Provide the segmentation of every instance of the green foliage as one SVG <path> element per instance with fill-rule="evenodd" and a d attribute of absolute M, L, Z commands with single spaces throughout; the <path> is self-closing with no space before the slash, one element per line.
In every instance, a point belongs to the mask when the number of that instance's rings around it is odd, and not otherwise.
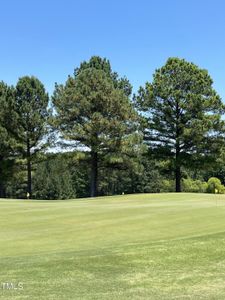
<path fill-rule="evenodd" d="M 57 159 L 62 159 L 66 162 L 67 166 L 67 168 L 70 172 L 72 180 L 72 184 L 73 188 L 76 193 L 76 198 L 81 198 L 88 197 L 89 193 L 89 173 L 90 173 L 88 160 L 87 162 L 86 157 L 86 156 L 84 152 L 78 151 L 74 151 L 70 152 L 67 152 L 59 154 L 56 155 Z"/>
<path fill-rule="evenodd" d="M 202 173 L 206 181 L 207 179 L 211 177 L 215 177 L 219 179 L 224 186 L 225 184 L 225 148 L 221 146 L 220 153 L 216 158 L 214 161 L 214 163 L 209 167 L 204 169 Z"/>
<path fill-rule="evenodd" d="M 72 142 L 76 142 L 74 146 L 88 149 L 91 156 L 90 160 L 91 170 L 91 195 L 95 196 L 97 192 L 98 173 L 99 165 L 107 157 L 118 156 L 122 159 L 133 154 L 137 149 L 141 139 L 137 131 L 137 116 L 127 95 L 123 87 L 120 86 L 120 79 L 111 72 L 111 68 L 108 61 L 104 59 L 93 57 L 89 62 L 85 62 L 81 64 L 79 69 L 76 69 L 74 76 L 69 78 L 64 85 L 56 85 L 53 99 L 53 103 L 56 111 L 55 124 L 56 128 L 60 131 L 63 139 Z"/>
<path fill-rule="evenodd" d="M 75 198 L 76 196 L 76 192 L 73 186 L 72 174 L 68 168 L 68 164 L 65 159 L 61 157 L 53 159 L 49 157 L 45 162 L 39 163 L 34 177 L 34 192 L 33 194 L 36 199 L 50 199 L 48 200 Z"/>
<path fill-rule="evenodd" d="M 18 139 L 21 141 L 21 145 L 24 155 L 26 155 L 28 146 L 31 150 L 33 149 L 32 155 L 37 152 L 41 148 L 43 148 L 42 142 L 42 138 L 46 135 L 46 131 L 47 119 L 49 114 L 48 109 L 48 96 L 43 85 L 37 78 L 25 76 L 19 79 L 16 88 L 16 111 L 19 117 L 17 121 L 19 129 Z"/>
<path fill-rule="evenodd" d="M 20 161 L 16 160 L 11 168 L 10 167 L 11 172 L 10 176 L 7 177 L 6 188 L 6 197 L 9 198 L 26 199 L 27 186 L 26 171 L 25 165 Z"/>
<path fill-rule="evenodd" d="M 203 193 L 207 192 L 208 186 L 207 182 L 204 182 L 200 180 L 195 180 L 191 178 L 183 178 L 182 181 L 182 190 L 185 192 Z"/>
<path fill-rule="evenodd" d="M 80 72 L 90 68 L 100 70 L 104 72 L 111 80 L 115 88 L 123 91 L 125 95 L 130 96 L 132 92 L 132 87 L 128 79 L 125 77 L 120 78 L 118 74 L 118 73 L 112 71 L 110 63 L 106 58 L 102 58 L 98 56 L 92 56 L 89 61 L 85 61 L 81 63 L 79 68 L 76 68 L 74 72 L 74 76 L 77 77 L 77 76 Z"/>
<path fill-rule="evenodd" d="M 160 192 L 166 192 L 166 193 L 170 192 L 174 192 L 175 190 L 174 185 L 175 187 L 174 183 L 174 180 L 164 179 L 163 179 L 161 183 L 161 188 Z"/>
<path fill-rule="evenodd" d="M 199 68 L 197 66 L 182 59 L 174 58 L 169 58 L 165 65 L 161 68 L 156 70 L 152 83 L 146 83 L 144 88 L 141 87 L 138 94 L 135 99 L 136 105 L 143 119 L 143 129 L 145 140 L 151 149 L 161 158 L 170 159 L 173 164 L 176 180 L 176 190 L 180 192 L 181 172 L 181 167 L 188 167 L 197 166 L 200 168 L 204 167 L 209 163 L 213 163 L 221 148 L 224 143 L 224 122 L 221 118 L 221 115 L 224 111 L 224 106 L 221 99 L 213 88 L 213 82 L 207 71 Z"/>
<path fill-rule="evenodd" d="M 135 118 L 135 114 L 127 97 L 121 90 L 114 88 L 111 78 L 103 71 L 91 66 L 83 69 L 81 63 L 81 67 L 75 78 L 69 77 L 65 85 L 56 85 L 56 89 L 54 93 L 53 100 L 57 115 L 55 123 L 63 135 L 65 139 L 79 142 L 81 146 L 85 146 L 98 151 L 104 151 L 105 148 L 113 151 L 117 147 L 121 147 L 125 143 L 127 139 L 123 140 L 122 137 L 132 132 L 133 127 L 129 126 L 125 123 Z"/>
<path fill-rule="evenodd" d="M 208 185 L 207 192 L 210 193 L 215 193 L 224 194 L 225 192 L 225 186 L 221 184 L 221 182 L 218 178 L 214 177 L 211 177 L 208 181 Z"/>
<path fill-rule="evenodd" d="M 9 176 L 11 176 L 10 171 L 13 164 L 15 154 L 16 150 L 17 144 L 15 137 L 15 132 L 16 134 L 17 128 L 16 124 L 17 116 L 15 110 L 14 88 L 7 86 L 4 82 L 0 82 L 0 197 L 5 197 L 5 184 Z"/>
<path fill-rule="evenodd" d="M 16 88 L 7 86 L 4 82 L 0 82 L 0 197 L 10 197 L 25 198 L 28 191 L 32 197 L 32 177 L 35 177 L 35 189 L 34 196 L 38 198 L 51 199 L 105 195 L 136 193 L 150 193 L 179 191 L 192 192 L 224 192 L 225 174 L 225 122 L 222 116 L 225 106 L 213 87 L 213 82 L 207 71 L 182 59 L 169 58 L 163 67 L 156 70 L 151 83 L 147 82 L 145 86 L 140 88 L 132 103 L 130 99 L 132 87 L 128 79 L 112 71 L 109 60 L 94 55 L 89 61 L 83 61 L 63 85 L 56 84 L 51 107 L 51 121 L 48 96 L 42 83 L 35 77 L 25 76 L 19 79 Z M 58 148 L 53 149 L 59 153 L 55 155 L 46 154 L 44 150 L 51 144 L 50 129 L 58 143 Z M 63 146 L 70 147 L 71 152 L 61 153 Z M 210 179 L 208 185 L 206 182 L 211 176 L 219 179 Z M 63 176 L 59 176 L 61 167 Z"/>
<path fill-rule="evenodd" d="M 7 86 L 4 82 L 0 82 L 0 156 L 6 157 L 7 156 L 8 157 L 14 153 L 14 149 L 16 145 L 15 135 L 16 129 L 16 124 L 17 116 L 15 111 L 15 107 L 14 88 L 12 87 Z"/>
<path fill-rule="evenodd" d="M 134 186 L 135 192 L 142 193 L 155 193 L 164 192 L 168 191 L 168 188 L 167 183 L 170 182 L 167 175 L 163 174 L 162 171 L 162 161 L 158 161 L 153 159 L 147 155 L 143 155 L 141 159 L 141 168 L 139 168 L 139 172 L 134 173 L 131 177 L 132 179 L 133 177 L 132 185 Z M 172 186 L 171 191 L 174 191 L 174 186 Z"/>
<path fill-rule="evenodd" d="M 22 155 L 27 161 L 27 191 L 32 197 L 31 170 L 31 164 L 34 160 L 38 152 L 46 148 L 48 144 L 46 138 L 47 132 L 48 105 L 48 96 L 43 85 L 37 78 L 25 76 L 19 79 L 16 88 L 16 111 L 18 115 L 17 121 L 18 131 L 18 140 L 20 143 L 20 151 Z"/>

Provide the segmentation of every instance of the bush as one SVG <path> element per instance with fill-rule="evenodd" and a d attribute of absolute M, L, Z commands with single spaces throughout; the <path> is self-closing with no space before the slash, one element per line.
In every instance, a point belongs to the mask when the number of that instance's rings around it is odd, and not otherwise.
<path fill-rule="evenodd" d="M 190 178 L 187 178 L 182 180 L 182 191 L 185 192 L 203 193 L 205 193 L 207 191 L 208 185 L 207 183 L 200 180 L 194 180 Z"/>
<path fill-rule="evenodd" d="M 221 184 L 221 181 L 217 178 L 215 177 L 211 177 L 208 181 L 208 185 L 207 190 L 208 193 L 215 193 L 224 194 L 225 192 L 225 186 Z"/>
<path fill-rule="evenodd" d="M 161 185 L 160 193 L 161 192 L 174 192 L 175 190 L 175 184 L 174 180 L 162 180 Z"/>

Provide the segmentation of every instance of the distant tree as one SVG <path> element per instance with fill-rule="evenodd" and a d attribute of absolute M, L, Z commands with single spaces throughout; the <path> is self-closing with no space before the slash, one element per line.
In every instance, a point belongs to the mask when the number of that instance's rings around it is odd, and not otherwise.
<path fill-rule="evenodd" d="M 47 157 L 47 160 L 38 164 L 37 169 L 34 176 L 33 185 L 33 195 L 38 199 L 56 200 L 57 199 L 70 199 L 76 197 L 76 191 L 74 190 L 71 172 L 68 167 L 68 162 L 62 157 L 50 158 L 52 157 Z"/>
<path fill-rule="evenodd" d="M 161 158 L 170 159 L 173 163 L 175 174 L 177 192 L 181 192 L 181 168 L 185 166 L 197 168 L 204 164 L 214 161 L 216 155 L 224 143 L 224 122 L 221 118 L 221 115 L 224 111 L 224 106 L 221 99 L 212 87 L 213 82 L 206 70 L 198 68 L 197 66 L 182 59 L 174 58 L 169 58 L 165 65 L 155 72 L 152 83 L 146 83 L 145 88 L 141 87 L 135 99 L 137 107 L 143 119 L 144 137 L 146 142 L 153 151 Z"/>
<path fill-rule="evenodd" d="M 5 185 L 6 189 L 6 197 L 9 198 L 17 198 L 22 199 L 26 198 L 27 188 L 27 182 L 26 167 L 23 162 L 23 158 L 21 161 L 20 156 L 16 156 L 14 161 L 13 162 L 13 163 L 9 169 L 10 173 L 9 171 L 10 176 L 7 176 L 6 179 L 7 180 Z"/>
<path fill-rule="evenodd" d="M 5 197 L 5 183 L 7 179 L 10 175 L 11 166 L 12 166 L 15 153 L 16 143 L 15 137 L 16 127 L 16 120 L 14 91 L 13 87 L 8 87 L 5 83 L 1 81 L 0 84 L 0 197 Z"/>
<path fill-rule="evenodd" d="M 207 182 L 210 177 L 215 177 L 219 179 L 224 186 L 225 184 L 225 148 L 223 147 L 221 147 L 221 151 L 220 155 L 218 155 L 214 161 L 214 163 L 209 167 L 205 168 L 201 171 L 201 175 L 203 179 Z"/>
<path fill-rule="evenodd" d="M 68 168 L 70 171 L 72 178 L 72 184 L 73 188 L 76 192 L 76 197 L 78 198 L 82 198 L 90 196 L 89 180 L 90 168 L 90 164 L 88 159 L 86 153 L 85 153 L 78 151 L 73 151 L 71 152 L 61 153 L 61 154 L 68 163 Z"/>
<path fill-rule="evenodd" d="M 45 139 L 47 131 L 48 105 L 48 96 L 43 85 L 37 78 L 33 77 L 26 76 L 19 79 L 16 88 L 16 111 L 18 115 L 18 140 L 20 144 L 20 149 L 24 158 L 26 159 L 27 169 L 27 191 L 32 198 L 32 162 L 38 153 L 46 147 L 47 143 L 47 139 Z"/>
<path fill-rule="evenodd" d="M 97 195 L 99 162 L 102 162 L 106 156 L 111 163 L 121 162 L 124 156 L 129 156 L 136 149 L 135 147 L 139 142 L 139 136 L 136 131 L 136 127 L 137 115 L 133 108 L 129 98 L 131 91 L 131 87 L 127 79 L 120 79 L 117 74 L 112 72 L 109 61 L 98 57 L 92 57 L 89 62 L 81 63 L 80 68 L 75 70 L 74 76 L 70 76 L 64 85 L 56 85 L 53 100 L 54 108 L 56 112 L 55 124 L 61 134 L 63 139 L 70 141 L 75 142 L 74 147 L 86 150 L 86 154 L 90 154 L 91 180 L 90 195 L 93 197 Z M 120 152 L 120 157 L 117 156 Z"/>

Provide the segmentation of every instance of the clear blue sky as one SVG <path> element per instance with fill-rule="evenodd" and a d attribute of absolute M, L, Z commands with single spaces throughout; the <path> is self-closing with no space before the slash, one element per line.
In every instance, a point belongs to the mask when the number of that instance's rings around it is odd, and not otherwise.
<path fill-rule="evenodd" d="M 126 75 L 130 80 L 135 90 L 146 82 L 151 80 L 154 70 L 163 65 L 168 57 L 175 56 L 189 60 L 208 70 L 214 81 L 214 86 L 225 101 L 225 0 L 141 0 L 137 1 L 127 0 L 63 0 L 38 0 L 34 1 L 28 0 L 1 1 L 0 18 L 0 79 L 10 84 L 15 84 L 18 78 L 24 75 L 36 75 L 45 85 L 50 95 L 54 88 L 54 82 L 62 83 L 73 70 L 81 61 L 89 59 L 93 55 L 99 55 L 110 59 L 113 69 L 121 75 Z"/>

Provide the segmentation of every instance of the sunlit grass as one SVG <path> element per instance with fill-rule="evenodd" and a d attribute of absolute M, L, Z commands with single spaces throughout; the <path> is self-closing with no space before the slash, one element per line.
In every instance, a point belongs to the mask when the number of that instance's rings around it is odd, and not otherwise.
<path fill-rule="evenodd" d="M 202 194 L 142 194 L 135 195 L 64 201 L 40 201 L 0 200 L 0 299 L 41 299 L 45 300 L 80 299 L 202 299 L 225 299 L 225 196 Z M 2 282 L 12 282 L 15 286 L 19 283 L 23 283 L 23 289 L 3 289 Z"/>

